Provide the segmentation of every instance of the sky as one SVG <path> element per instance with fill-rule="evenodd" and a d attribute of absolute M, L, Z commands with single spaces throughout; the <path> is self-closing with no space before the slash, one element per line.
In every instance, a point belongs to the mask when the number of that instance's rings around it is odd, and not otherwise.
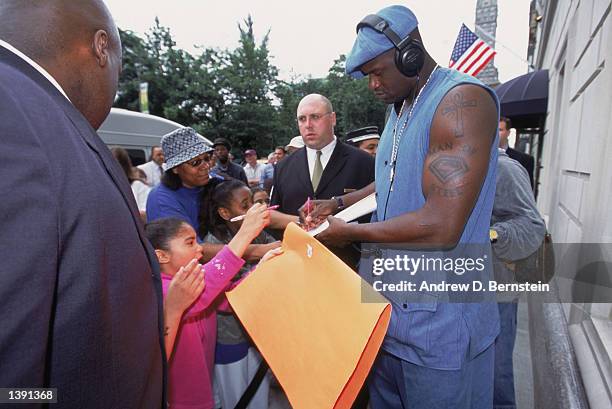
<path fill-rule="evenodd" d="M 365 15 L 373 13 L 388 5 L 401 4 L 410 8 L 417 17 L 423 42 L 430 55 L 442 66 L 446 66 L 462 22 L 474 30 L 476 0 L 413 0 L 405 2 L 377 0 L 319 0 L 301 1 L 227 0 L 223 1 L 197 0 L 105 0 L 118 26 L 125 30 L 130 30 L 141 36 L 153 25 L 156 15 L 163 26 L 169 27 L 177 46 L 193 54 L 199 54 L 197 46 L 230 49 L 237 47 L 239 38 L 238 23 L 242 23 L 250 13 L 253 19 L 255 35 L 258 43 L 270 29 L 269 45 L 271 60 L 280 70 L 280 78 L 287 80 L 293 77 L 324 77 L 336 58 L 350 51 L 355 37 L 355 26 Z M 498 69 L 500 82 L 504 82 L 527 72 L 526 54 L 528 38 L 529 0 L 498 0 L 498 22 L 495 64 Z"/>

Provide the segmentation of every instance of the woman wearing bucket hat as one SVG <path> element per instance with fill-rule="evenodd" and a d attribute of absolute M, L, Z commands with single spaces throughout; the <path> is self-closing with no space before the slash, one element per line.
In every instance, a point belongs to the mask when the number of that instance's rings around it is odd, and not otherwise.
<path fill-rule="evenodd" d="M 164 172 L 160 184 L 150 192 L 147 203 L 147 222 L 166 217 L 176 217 L 184 220 L 190 224 L 196 232 L 200 232 L 198 216 L 201 206 L 201 201 L 206 199 L 212 191 L 222 180 L 211 178 L 209 173 L 212 154 L 214 150 L 193 128 L 185 127 L 176 130 L 162 137 L 161 144 L 166 161 L 163 165 Z M 273 245 L 250 245 L 244 256 L 245 260 L 260 259 Z M 222 249 L 223 245 L 205 244 L 202 247 L 204 260 L 209 260 Z"/>
<path fill-rule="evenodd" d="M 210 184 L 209 188 L 216 184 L 216 180 L 209 177 L 209 164 L 213 149 L 192 128 L 180 128 L 162 137 L 161 144 L 166 161 L 163 165 L 164 172 L 160 185 L 151 191 L 147 204 L 147 220 L 150 221 L 164 217 L 178 217 L 188 222 L 198 232 L 198 216 L 201 190 L 206 186 Z"/>

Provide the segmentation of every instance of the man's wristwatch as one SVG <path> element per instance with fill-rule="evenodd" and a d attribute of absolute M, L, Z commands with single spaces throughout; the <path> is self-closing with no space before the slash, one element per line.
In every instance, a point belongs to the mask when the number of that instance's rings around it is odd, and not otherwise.
<path fill-rule="evenodd" d="M 336 201 L 338 211 L 343 210 L 345 206 L 344 203 L 344 202 L 341 196 L 333 196 L 331 199 Z"/>

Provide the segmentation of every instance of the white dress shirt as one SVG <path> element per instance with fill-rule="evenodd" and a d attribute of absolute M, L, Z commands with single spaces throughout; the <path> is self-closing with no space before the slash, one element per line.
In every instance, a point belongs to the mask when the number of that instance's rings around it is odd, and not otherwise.
<path fill-rule="evenodd" d="M 258 184 L 262 184 L 262 178 L 265 166 L 265 165 L 261 164 L 257 162 L 255 167 L 253 167 L 249 164 L 245 165 L 243 168 L 244 170 L 249 183 L 253 180 L 258 180 Z"/>
<path fill-rule="evenodd" d="M 146 204 L 151 187 L 142 182 L 138 180 L 136 180 L 131 183 L 131 188 L 136 201 L 139 211 L 144 212 L 146 211 Z"/>
<path fill-rule="evenodd" d="M 153 187 L 157 186 L 160 182 L 163 171 L 161 170 L 161 166 L 153 161 L 150 161 L 138 166 L 139 169 L 143 170 L 147 177 L 146 181 L 149 186 Z"/>
<path fill-rule="evenodd" d="M 0 46 L 1 46 L 12 52 L 19 57 L 29 64 L 38 71 L 42 75 L 61 92 L 64 97 L 70 101 L 67 95 L 63 89 L 55 79 L 55 78 L 48 73 L 45 69 L 33 60 L 23 53 L 5 41 L 0 38 Z"/>
<path fill-rule="evenodd" d="M 337 142 L 336 136 L 334 134 L 333 140 L 327 145 L 321 149 L 321 160 L 323 171 L 325 168 L 330 159 Z M 310 178 L 312 180 L 316 159 L 316 154 L 317 150 L 310 148 L 306 146 L 306 151 L 307 155 Z"/>

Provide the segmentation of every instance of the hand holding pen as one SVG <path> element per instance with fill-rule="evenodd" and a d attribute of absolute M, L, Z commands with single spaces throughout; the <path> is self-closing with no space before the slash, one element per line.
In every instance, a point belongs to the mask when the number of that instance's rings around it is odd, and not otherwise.
<path fill-rule="evenodd" d="M 298 209 L 300 221 L 303 228 L 308 231 L 316 227 L 325 221 L 329 215 L 333 214 L 336 207 L 336 200 L 312 200 L 309 196 L 305 203 Z"/>

